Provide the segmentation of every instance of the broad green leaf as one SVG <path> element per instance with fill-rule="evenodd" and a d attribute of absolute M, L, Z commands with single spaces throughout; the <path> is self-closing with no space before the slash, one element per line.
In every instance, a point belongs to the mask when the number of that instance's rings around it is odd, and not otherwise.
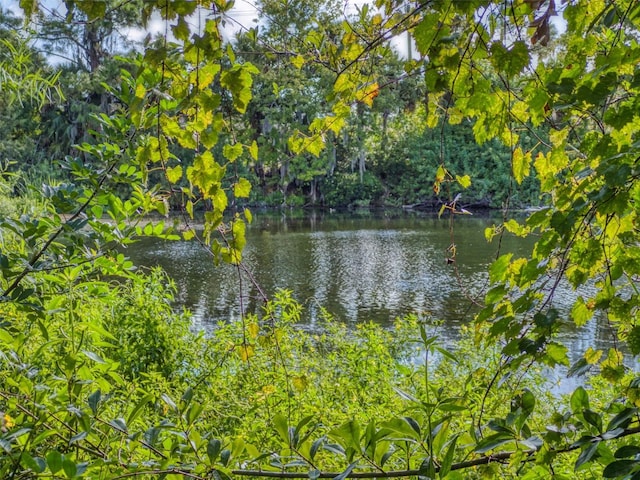
<path fill-rule="evenodd" d="M 630 473 L 640 466 L 640 460 L 617 460 L 607 465 L 603 471 L 603 478 L 619 478 L 629 474 Z"/>
<path fill-rule="evenodd" d="M 574 470 L 578 470 L 581 466 L 590 462 L 594 457 L 599 447 L 599 442 L 595 442 L 588 444 L 588 446 L 582 450 L 575 464 Z"/>
<path fill-rule="evenodd" d="M 570 403 L 573 413 L 583 413 L 581 412 L 589 408 L 589 398 L 587 392 L 581 385 L 573 392 L 570 399 Z"/>
<path fill-rule="evenodd" d="M 584 326 L 593 316 L 594 312 L 593 308 L 589 308 L 582 297 L 578 297 L 573 306 L 571 312 L 571 317 L 575 324 L 579 327 Z"/>
<path fill-rule="evenodd" d="M 414 441 L 419 441 L 420 437 L 417 431 L 407 422 L 406 418 L 392 418 L 394 419 L 381 423 L 380 426 L 382 428 L 386 428 L 392 431 L 401 438 L 405 438 Z"/>
<path fill-rule="evenodd" d="M 174 184 L 178 182 L 182 177 L 183 173 L 182 166 L 178 165 L 174 167 L 167 167 L 166 169 L 166 173 L 167 179 L 170 183 Z"/>
<path fill-rule="evenodd" d="M 96 415 L 101 398 L 101 392 L 99 389 L 95 391 L 88 397 L 88 404 L 93 414 Z"/>
<path fill-rule="evenodd" d="M 234 184 L 234 196 L 237 198 L 248 198 L 250 194 L 251 188 L 251 184 L 248 180 L 244 178 L 240 178 L 237 183 Z"/>
<path fill-rule="evenodd" d="M 448 27 L 442 25 L 440 14 L 437 12 L 426 14 L 414 29 L 413 35 L 415 40 L 417 49 L 422 55 L 426 55 L 431 47 L 436 43 L 436 39 L 440 36 L 444 36 L 448 35 Z"/>
<path fill-rule="evenodd" d="M 243 146 L 239 142 L 235 144 L 231 145 L 228 144 L 223 146 L 223 154 L 225 158 L 231 162 L 233 162 L 238 159 L 241 155 L 243 151 Z"/>
<path fill-rule="evenodd" d="M 558 365 L 569 366 L 569 359 L 567 353 L 567 346 L 554 342 L 547 344 L 546 353 L 544 357 L 547 364 L 552 367 Z"/>
<path fill-rule="evenodd" d="M 593 426 L 598 430 L 598 433 L 601 433 L 603 424 L 601 415 L 589 409 L 583 410 L 583 416 L 585 420 L 588 423 Z"/>
<path fill-rule="evenodd" d="M 62 467 L 67 477 L 67 478 L 71 479 L 75 477 L 77 473 L 77 467 L 75 462 L 69 458 L 65 457 L 62 462 Z"/>
<path fill-rule="evenodd" d="M 290 441 L 289 428 L 288 422 L 286 417 L 281 414 L 276 414 L 273 420 L 274 427 L 276 431 L 280 436 L 284 443 L 288 446 L 290 445 Z"/>
<path fill-rule="evenodd" d="M 591 347 L 590 346 L 584 354 L 584 358 L 589 365 L 594 365 L 599 361 L 603 354 L 602 350 L 596 350 Z"/>
<path fill-rule="evenodd" d="M 490 46 L 491 57 L 491 61 L 495 69 L 500 72 L 504 72 L 507 76 L 512 77 L 521 73 L 530 62 L 530 58 L 528 49 L 526 45 L 523 41 L 516 41 L 508 50 L 501 42 L 495 42 Z"/>
<path fill-rule="evenodd" d="M 222 444 L 221 444 L 220 440 L 216 439 L 210 439 L 207 444 L 207 455 L 209 459 L 211 465 L 215 464 L 216 461 L 221 451 Z"/>
<path fill-rule="evenodd" d="M 478 443 L 474 451 L 481 454 L 495 449 L 500 446 L 514 441 L 513 436 L 505 433 L 496 433 L 496 434 L 486 437 Z"/>
<path fill-rule="evenodd" d="M 87 15 L 87 17 L 90 22 L 95 21 L 101 19 L 105 16 L 107 4 L 106 0 L 83 0 L 75 3 L 75 5 Z"/>
<path fill-rule="evenodd" d="M 63 455 L 56 450 L 52 450 L 46 455 L 46 459 L 47 465 L 50 471 L 55 474 L 62 469 L 63 461 Z"/>
<path fill-rule="evenodd" d="M 85 350 L 81 351 L 90 359 L 100 364 L 104 364 L 106 363 L 104 359 L 97 354 L 93 352 Z"/>
<path fill-rule="evenodd" d="M 616 450 L 615 455 L 614 453 L 615 458 L 621 458 L 634 457 L 640 454 L 640 446 L 636 445 L 624 445 Z"/>
<path fill-rule="evenodd" d="M 304 64 L 305 64 L 305 60 L 303 56 L 302 55 L 298 55 L 296 56 L 291 58 L 291 62 L 297 69 L 301 69 Z"/>
<path fill-rule="evenodd" d="M 517 183 L 521 184 L 525 177 L 529 175 L 530 171 L 531 157 L 531 152 L 529 151 L 523 154 L 521 147 L 517 147 L 514 151 L 512 157 L 512 166 L 514 177 Z"/>
<path fill-rule="evenodd" d="M 513 254 L 509 253 L 501 256 L 495 261 L 493 263 L 490 267 L 489 277 L 491 282 L 494 283 L 500 282 L 505 280 L 508 273 L 508 267 L 511 260 Z"/>
<path fill-rule="evenodd" d="M 352 420 L 336 428 L 332 429 L 329 433 L 329 436 L 338 442 L 346 449 L 350 447 L 357 451 L 360 451 L 360 425 L 356 420 Z"/>

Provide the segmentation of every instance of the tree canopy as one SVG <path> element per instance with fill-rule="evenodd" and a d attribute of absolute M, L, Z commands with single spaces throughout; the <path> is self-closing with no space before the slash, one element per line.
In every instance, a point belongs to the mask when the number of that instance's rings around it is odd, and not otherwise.
<path fill-rule="evenodd" d="M 633 0 L 439 0 L 411 3 L 380 0 L 351 17 L 337 15 L 333 4 L 266 1 L 258 6 L 275 19 L 227 43 L 220 30 L 234 4 L 223 0 L 67 1 L 65 20 L 50 16 L 44 1 L 21 0 L 26 25 L 42 24 L 41 37 L 52 46 L 75 44 L 77 95 L 92 107 L 82 117 L 71 102 L 52 112 L 50 98 L 65 91 L 13 23 L 0 56 L 0 104 L 29 108 L 27 129 L 51 121 L 74 129 L 59 164 L 66 174 L 42 185 L 29 202 L 12 205 L 0 221 L 0 472 L 6 478 L 224 478 L 239 476 L 288 478 L 407 477 L 640 478 L 640 377 L 628 365 L 640 354 L 638 204 L 640 53 L 640 4 Z M 240 281 L 250 281 L 242 263 L 246 226 L 253 219 L 247 202 L 256 183 L 286 199 L 292 184 L 316 193 L 322 181 L 337 195 L 349 185 L 347 171 L 373 196 L 393 193 L 393 183 L 380 180 L 390 158 L 383 149 L 400 149 L 404 142 L 425 142 L 430 166 L 402 159 L 442 200 L 439 213 L 455 226 L 458 203 L 490 161 L 510 174 L 501 188 L 505 220 L 486 231 L 487 240 L 498 242 L 503 235 L 535 236 L 536 244 L 529 257 L 499 256 L 491 267 L 483 308 L 468 329 L 467 358 L 438 346 L 437 328 L 409 319 L 397 328 L 402 342 L 385 348 L 373 327 L 362 327 L 351 346 L 340 329 L 314 343 L 290 329 L 301 308 L 283 292 L 267 305 L 262 317 L 244 317 L 240 325 L 221 327 L 214 340 L 189 332 L 187 319 L 171 310 L 172 284 L 159 272 L 140 273 L 118 248 L 142 236 L 199 241 L 214 261 L 235 264 Z M 590 372 L 593 391 L 577 386 L 556 409 L 529 382 L 535 368 L 561 365 L 576 377 Z M 557 334 L 563 328 L 583 328 L 597 316 L 609 324 L 614 345 L 608 352 L 588 348 L 573 366 Z M 123 25 L 145 25 L 154 15 L 162 19 L 166 30 L 133 51 L 106 51 L 108 41 Z M 541 194 L 541 207 L 519 223 L 508 215 L 511 200 L 524 189 Z M 577 297 L 568 315 L 554 309 L 553 297 L 562 282 L 594 292 Z M 419 344 L 425 365 L 408 367 L 393 361 L 391 351 Z M 417 53 L 404 60 L 393 53 L 388 41 L 401 35 L 410 35 Z M 29 135 L 17 125 L 8 132 L 17 143 L 10 154 L 27 160 Z M 155 220 L 173 208 L 179 210 L 181 221 Z M 3 164 L 3 187 L 20 174 Z M 481 148 L 462 148 L 460 137 L 472 138 Z M 367 157 L 367 142 L 380 145 L 379 154 Z M 436 368 L 431 360 L 436 354 L 445 360 Z M 556 19 L 565 31 L 553 31 Z M 406 114 L 415 125 L 400 122 Z"/>

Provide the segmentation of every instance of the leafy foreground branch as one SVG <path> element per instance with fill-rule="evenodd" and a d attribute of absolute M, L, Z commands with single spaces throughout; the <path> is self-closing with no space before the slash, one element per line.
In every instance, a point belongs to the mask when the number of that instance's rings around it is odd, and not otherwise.
<path fill-rule="evenodd" d="M 392 478 L 423 476 L 429 472 L 425 468 L 409 470 L 366 472 L 354 472 L 350 470 L 346 472 L 278 472 L 259 470 L 232 470 L 233 475 L 245 476 L 277 478 Z M 497 452 L 471 460 L 451 464 L 448 471 L 456 471 L 493 463 L 503 463 L 515 456 L 526 457 L 522 462 L 536 460 L 531 457 L 540 451 L 541 447 L 535 449 L 512 451 L 505 451 Z M 606 439 L 621 438 L 640 433 L 640 426 L 635 428 L 625 429 L 614 437 L 607 435 L 593 438 L 589 441 L 594 444 Z M 576 443 L 568 447 L 551 450 L 551 454 L 561 454 L 570 452 L 581 448 L 582 443 Z M 436 464 L 432 469 L 437 473 L 441 472 L 443 467 Z M 609 470 L 621 467 L 613 463 Z"/>
<path fill-rule="evenodd" d="M 561 478 L 640 478 L 640 448 L 637 444 L 640 380 L 628 365 L 640 354 L 640 121 L 640 6 L 633 0 L 611 2 L 499 1 L 484 0 L 423 2 L 408 12 L 395 2 L 383 0 L 375 13 L 363 7 L 357 20 L 305 32 L 302 50 L 285 70 L 309 77 L 313 96 L 332 85 L 313 121 L 302 110 L 265 119 L 287 101 L 288 89 L 267 81 L 268 111 L 250 111 L 259 68 L 236 55 L 219 30 L 231 3 L 220 0 L 179 1 L 111 2 L 88 0 L 65 2 L 69 17 L 89 35 L 121 7 L 144 23 L 155 13 L 165 22 L 165 35 L 120 61 L 112 82 L 101 82 L 100 110 L 83 124 L 83 139 L 62 162 L 69 180 L 29 191 L 37 202 L 26 202 L 3 184 L 14 214 L 0 216 L 0 473 L 1 478 L 227 478 L 233 475 L 300 475 L 322 477 L 413 475 L 430 479 L 482 477 Z M 350 330 L 328 319 L 321 335 L 296 331 L 302 307 L 283 291 L 257 315 L 217 327 L 210 337 L 190 331 L 189 316 L 172 311 L 174 287 L 161 271 L 137 271 L 122 250 L 139 236 L 199 241 L 213 259 L 240 266 L 252 213 L 242 205 L 251 195 L 250 172 L 287 179 L 287 171 L 299 169 L 298 179 L 316 193 L 319 177 L 334 170 L 337 142 L 324 158 L 325 141 L 335 141 L 358 112 L 362 124 L 383 98 L 375 67 L 389 52 L 383 39 L 407 33 L 414 37 L 418 58 L 405 61 L 402 70 L 425 81 L 424 118 L 427 128 L 439 127 L 439 148 L 430 151 L 433 193 L 444 194 L 453 238 L 458 194 L 476 181 L 464 172 L 466 159 L 449 163 L 449 157 L 461 154 L 446 141 L 447 125 L 467 124 L 477 143 L 500 142 L 507 151 L 513 191 L 535 173 L 546 206 L 520 222 L 508 218 L 486 231 L 487 240 L 513 234 L 537 239 L 529 255 L 502 254 L 491 267 L 482 311 L 461 330 L 462 342 L 452 351 L 438 347 L 438 327 L 421 318 L 403 319 L 392 333 L 363 323 Z M 608 351 L 567 352 L 557 335 L 568 327 L 579 328 L 603 323 L 612 345 Z M 563 399 L 546 392 L 540 367 L 567 367 L 571 376 L 597 372 Z M 180 210 L 187 226 L 176 233 L 163 221 L 142 223 L 144 213 L 168 214 L 170 204 Z M 565 283 L 577 291 L 571 310 L 559 313 L 553 298 Z M 560 12 L 568 26 L 562 37 L 551 38 L 550 18 Z M 356 148 L 360 184 L 365 180 L 364 137 Z M 10 96 L 0 100 L 10 106 L 22 83 L 12 78 Z M 37 1 L 25 1 L 26 16 L 43 13 Z M 457 246 L 452 242 L 446 262 L 458 266 Z M 300 120 L 294 129 L 282 125 L 289 116 Z M 200 207 L 203 229 L 192 228 Z M 258 43 L 256 29 L 242 41 Z M 265 163 L 269 143 L 274 155 Z"/>

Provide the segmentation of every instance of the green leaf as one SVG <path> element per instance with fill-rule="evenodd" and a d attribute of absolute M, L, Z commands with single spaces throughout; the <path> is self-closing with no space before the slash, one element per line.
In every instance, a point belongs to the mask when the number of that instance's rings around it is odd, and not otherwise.
<path fill-rule="evenodd" d="M 207 444 L 207 455 L 209 458 L 211 466 L 213 465 L 217 459 L 219 454 L 221 451 L 221 447 L 222 445 L 220 440 L 216 439 L 211 439 Z"/>
<path fill-rule="evenodd" d="M 250 194 L 251 188 L 251 184 L 248 180 L 244 178 L 240 178 L 237 183 L 234 184 L 234 196 L 237 198 L 248 198 Z"/>
<path fill-rule="evenodd" d="M 627 428 L 631 422 L 633 418 L 637 415 L 639 409 L 627 407 L 620 412 L 616 414 L 612 420 L 609 423 L 607 427 L 607 431 L 614 430 L 620 428 Z"/>
<path fill-rule="evenodd" d="M 69 439 L 69 444 L 71 445 L 75 443 L 79 442 L 83 440 L 88 436 L 88 432 L 87 431 L 83 431 L 73 436 Z"/>
<path fill-rule="evenodd" d="M 336 428 L 335 428 L 329 432 L 329 436 L 343 445 L 347 449 L 350 447 L 357 451 L 360 451 L 360 425 L 356 420 L 352 420 Z"/>
<path fill-rule="evenodd" d="M 135 406 L 129 414 L 126 423 L 130 425 L 138 418 L 143 411 L 143 407 L 154 400 L 154 396 L 152 394 L 148 394 L 138 401 Z"/>
<path fill-rule="evenodd" d="M 88 398 L 88 404 L 93 414 L 96 415 L 101 398 L 101 392 L 99 388 L 98 390 L 94 391 Z"/>
<path fill-rule="evenodd" d="M 353 462 L 342 472 L 338 475 L 333 478 L 333 480 L 343 480 L 348 477 L 348 476 L 353 470 L 357 465 L 357 462 Z"/>
<path fill-rule="evenodd" d="M 500 282 L 505 280 L 508 273 L 508 267 L 511 260 L 513 254 L 509 253 L 501 256 L 490 266 L 489 277 L 491 282 L 494 283 Z"/>
<path fill-rule="evenodd" d="M 480 454 L 485 453 L 507 443 L 514 441 L 514 437 L 505 433 L 496 433 L 496 434 L 486 437 L 481 441 L 479 442 L 474 450 L 475 452 Z"/>
<path fill-rule="evenodd" d="M 46 459 L 47 465 L 52 474 L 55 474 L 62 469 L 63 461 L 63 455 L 57 451 L 53 450 L 46 455 Z"/>
<path fill-rule="evenodd" d="M 104 364 L 106 363 L 104 359 L 94 352 L 83 350 L 82 353 L 83 353 L 90 359 L 100 364 Z"/>
<path fill-rule="evenodd" d="M 571 317 L 575 324 L 579 327 L 583 326 L 592 318 L 594 311 L 587 306 L 582 297 L 579 297 L 575 302 L 572 308 L 571 313 Z"/>
<path fill-rule="evenodd" d="M 21 452 L 21 463 L 22 465 L 36 473 L 42 473 L 46 467 L 46 464 L 42 458 L 38 457 L 34 458 L 30 453 L 25 450 Z"/>
<path fill-rule="evenodd" d="M 222 87 L 226 88 L 232 93 L 234 106 L 238 112 L 245 113 L 252 96 L 251 88 L 253 83 L 253 75 L 260 73 L 253 65 L 247 62 L 241 65 L 236 65 L 229 70 L 225 71 L 221 74 L 220 80 Z"/>
<path fill-rule="evenodd" d="M 586 448 L 582 450 L 575 464 L 574 469 L 576 471 L 583 465 L 591 461 L 596 455 L 599 446 L 599 442 L 594 442 L 589 444 Z"/>
<path fill-rule="evenodd" d="M 440 13 L 427 13 L 414 29 L 413 34 L 417 49 L 422 55 L 426 55 L 435 42 L 437 37 L 443 34 L 448 34 L 448 32 L 443 32 L 443 27 L 441 23 Z"/>
<path fill-rule="evenodd" d="M 569 366 L 570 362 L 567 353 L 567 347 L 561 344 L 554 342 L 550 342 L 547 346 L 545 355 L 544 356 L 545 363 L 552 367 L 559 365 Z"/>
<path fill-rule="evenodd" d="M 274 427 L 277 432 L 288 447 L 290 444 L 290 439 L 288 421 L 286 417 L 281 414 L 277 414 L 273 420 Z"/>
<path fill-rule="evenodd" d="M 524 178 L 528 176 L 530 172 L 531 158 L 531 152 L 524 153 L 520 147 L 517 147 L 514 151 L 512 157 L 512 168 L 515 180 L 520 185 L 524 179 Z"/>
<path fill-rule="evenodd" d="M 171 27 L 174 36 L 177 40 L 188 41 L 190 34 L 190 30 L 189 26 L 184 17 L 180 16 L 176 24 Z"/>
<path fill-rule="evenodd" d="M 173 411 L 177 412 L 178 410 L 176 404 L 168 394 L 164 393 L 161 396 L 161 398 L 169 408 Z"/>
<path fill-rule="evenodd" d="M 491 61 L 495 69 L 500 72 L 504 72 L 507 76 L 512 77 L 521 73 L 530 62 L 530 58 L 528 49 L 526 45 L 523 41 L 516 41 L 510 49 L 505 48 L 503 44 L 499 42 L 495 42 L 490 46 Z"/>
<path fill-rule="evenodd" d="M 108 424 L 115 428 L 117 430 L 121 432 L 126 433 L 127 431 L 127 427 L 126 423 L 124 419 L 119 417 L 109 421 Z"/>
<path fill-rule="evenodd" d="M 177 183 L 182 177 L 183 173 L 183 171 L 182 166 L 178 165 L 174 167 L 167 167 L 166 170 L 166 176 L 168 181 L 173 184 Z"/>
<path fill-rule="evenodd" d="M 456 181 L 465 189 L 470 187 L 471 185 L 471 179 L 469 175 L 459 176 L 456 175 Z"/>
<path fill-rule="evenodd" d="M 583 410 L 583 416 L 585 420 L 588 423 L 593 426 L 597 429 L 599 433 L 601 433 L 603 424 L 601 415 L 589 409 Z"/>
<path fill-rule="evenodd" d="M 603 478 L 616 478 L 621 477 L 627 475 L 633 471 L 636 467 L 640 466 L 640 461 L 636 460 L 617 460 L 607 465 L 603 471 Z"/>
<path fill-rule="evenodd" d="M 259 151 L 258 146 L 255 139 L 249 147 L 249 152 L 252 159 L 256 161 L 259 159 Z"/>
<path fill-rule="evenodd" d="M 237 143 L 233 145 L 224 145 L 223 150 L 223 154 L 225 158 L 231 162 L 233 162 L 239 158 L 242 154 L 243 150 L 243 144 Z"/>
<path fill-rule="evenodd" d="M 640 455 L 640 446 L 636 445 L 626 445 L 619 448 L 614 454 L 615 458 L 623 458 L 632 457 Z"/>
<path fill-rule="evenodd" d="M 573 413 L 576 414 L 581 413 L 585 410 L 589 409 L 589 401 L 588 394 L 584 388 L 580 385 L 572 394 L 570 400 L 570 405 Z"/>
<path fill-rule="evenodd" d="M 442 461 L 440 468 L 439 474 L 440 478 L 445 478 L 451 470 L 451 467 L 453 463 L 456 448 L 458 439 L 458 435 L 455 435 L 453 439 L 450 442 L 445 455 Z"/>
<path fill-rule="evenodd" d="M 83 0 L 75 3 L 75 5 L 87 15 L 88 22 L 101 19 L 105 16 L 107 3 L 105 0 Z"/>
<path fill-rule="evenodd" d="M 62 467 L 67 477 L 70 479 L 76 476 L 77 470 L 77 468 L 75 462 L 68 458 L 64 458 L 62 462 Z"/>
<path fill-rule="evenodd" d="M 303 56 L 302 55 L 298 55 L 292 58 L 291 57 L 291 62 L 297 69 L 301 69 L 305 62 L 305 60 Z"/>
<path fill-rule="evenodd" d="M 423 461 L 420 466 L 419 471 L 419 477 L 417 478 L 424 479 L 435 479 L 436 475 L 436 467 L 432 457 L 428 455 Z"/>

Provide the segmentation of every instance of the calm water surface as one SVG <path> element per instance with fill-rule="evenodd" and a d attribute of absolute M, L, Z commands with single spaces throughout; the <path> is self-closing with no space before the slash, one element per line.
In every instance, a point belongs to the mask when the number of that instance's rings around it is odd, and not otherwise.
<path fill-rule="evenodd" d="M 457 216 L 452 230 L 449 219 L 409 212 L 347 214 L 324 212 L 312 212 L 297 216 L 287 213 L 256 215 L 247 233 L 246 264 L 263 291 L 271 296 L 277 289 L 291 289 L 295 298 L 306 306 L 300 326 L 312 330 L 318 329 L 320 307 L 326 307 L 337 319 L 352 323 L 372 320 L 386 326 L 398 316 L 416 312 L 444 321 L 443 334 L 448 340 L 455 340 L 460 324 L 471 321 L 477 308 L 473 302 L 486 288 L 487 268 L 498 252 L 498 242 L 487 243 L 483 230 L 499 219 L 475 216 Z M 241 288 L 235 268 L 227 265 L 216 266 L 196 242 L 169 242 L 146 239 L 129 248 L 127 253 L 137 264 L 162 266 L 178 285 L 177 302 L 192 311 L 196 326 L 209 329 L 221 320 L 227 321 L 239 318 L 241 309 L 251 312 L 259 311 L 262 304 L 258 290 L 245 277 Z M 607 348 L 611 345 L 607 326 L 593 323 L 578 333 L 568 329 L 564 335 L 576 360 L 588 346 Z M 526 255 L 533 243 L 505 235 L 500 246 L 500 253 L 512 252 L 516 255 Z M 565 287 L 556 297 L 560 309 L 567 308 L 576 293 Z M 447 263 L 447 251 L 453 243 L 457 247 L 456 265 Z"/>

